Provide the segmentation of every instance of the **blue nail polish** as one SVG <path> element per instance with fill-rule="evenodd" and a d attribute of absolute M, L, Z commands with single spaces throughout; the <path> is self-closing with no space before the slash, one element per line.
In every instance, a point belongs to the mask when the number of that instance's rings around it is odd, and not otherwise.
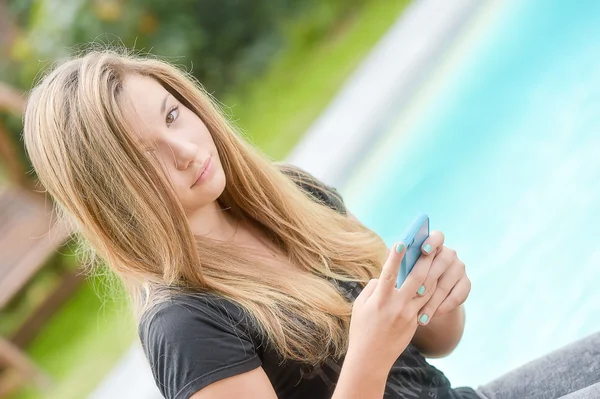
<path fill-rule="evenodd" d="M 419 319 L 420 323 L 425 324 L 427 324 L 429 318 L 426 314 L 422 314 L 424 315 L 421 315 Z"/>
<path fill-rule="evenodd" d="M 399 253 L 403 251 L 405 247 L 406 246 L 402 243 L 398 243 L 400 244 L 397 244 L 396 248 L 396 252 Z"/>
<path fill-rule="evenodd" d="M 424 251 L 428 254 L 430 254 L 432 249 L 432 246 L 430 244 L 426 244 L 423 248 Z"/>
<path fill-rule="evenodd" d="M 425 288 L 423 285 L 418 289 L 417 293 L 420 295 L 423 295 L 424 294 L 426 289 Z"/>

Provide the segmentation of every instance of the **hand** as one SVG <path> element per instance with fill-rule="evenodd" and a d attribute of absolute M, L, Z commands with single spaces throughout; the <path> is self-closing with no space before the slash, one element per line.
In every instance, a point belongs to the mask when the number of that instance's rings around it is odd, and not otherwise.
<path fill-rule="evenodd" d="M 354 302 L 350 327 L 349 345 L 346 359 L 362 363 L 369 372 L 385 373 L 386 376 L 394 362 L 409 344 L 418 326 L 417 319 L 420 311 L 430 299 L 432 290 L 421 295 L 417 295 L 417 291 L 425 282 L 435 257 L 431 256 L 422 257 L 401 286 L 397 289 L 395 285 L 401 261 L 404 256 L 406 249 L 402 242 L 392 248 L 384 265 L 379 279 L 372 279 L 366 286 Z"/>
<path fill-rule="evenodd" d="M 419 323 L 423 325 L 428 323 L 433 316 L 441 316 L 452 312 L 465 302 L 471 290 L 471 283 L 466 273 L 465 265 L 457 256 L 456 251 L 443 245 L 444 243 L 444 236 L 442 232 L 438 231 L 433 231 L 430 236 L 424 243 L 422 247 L 422 255 L 417 263 L 422 260 L 425 262 L 432 262 L 426 279 L 424 284 L 425 292 L 432 293 L 431 297 L 420 312 Z"/>

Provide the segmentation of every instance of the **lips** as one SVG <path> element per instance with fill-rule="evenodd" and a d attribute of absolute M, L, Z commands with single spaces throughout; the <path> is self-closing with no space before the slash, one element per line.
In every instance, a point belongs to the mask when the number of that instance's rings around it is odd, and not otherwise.
<path fill-rule="evenodd" d="M 209 156 L 198 169 L 198 172 L 195 178 L 193 186 L 194 185 L 195 185 L 207 169 L 210 164 L 211 160 L 211 156 Z"/>

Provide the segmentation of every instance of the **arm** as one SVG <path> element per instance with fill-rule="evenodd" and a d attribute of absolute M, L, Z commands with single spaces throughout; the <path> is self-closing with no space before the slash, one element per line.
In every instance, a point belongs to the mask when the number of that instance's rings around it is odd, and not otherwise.
<path fill-rule="evenodd" d="M 276 394 L 267 376 L 262 367 L 259 367 L 253 370 L 224 379 L 215 382 L 196 392 L 190 399 L 235 399 L 239 398 L 256 399 L 277 399 Z"/>
<path fill-rule="evenodd" d="M 456 348 L 462 337 L 465 325 L 465 310 L 463 304 L 453 311 L 442 316 L 433 317 L 427 325 L 419 325 L 411 343 L 415 345 L 424 356 L 431 358 L 440 358 L 448 355 Z M 360 222 L 351 212 L 347 211 L 347 214 L 350 219 Z"/>
<path fill-rule="evenodd" d="M 194 394 L 190 399 L 236 399 L 240 398 L 253 399 L 278 399 L 270 381 L 261 366 L 251 371 L 214 382 Z M 332 399 L 348 399 L 383 398 L 388 371 L 384 370 L 378 370 L 371 373 L 366 373 L 361 361 L 349 355 L 343 365 Z"/>

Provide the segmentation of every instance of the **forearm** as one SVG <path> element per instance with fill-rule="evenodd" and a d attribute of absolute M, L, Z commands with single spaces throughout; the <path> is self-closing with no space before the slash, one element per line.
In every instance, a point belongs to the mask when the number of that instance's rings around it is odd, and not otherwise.
<path fill-rule="evenodd" d="M 382 399 L 384 394 L 389 369 L 381 368 L 372 368 L 368 366 L 364 360 L 354 356 L 349 352 L 344 361 L 336 387 L 332 399 Z"/>
<path fill-rule="evenodd" d="M 419 326 L 411 342 L 420 350 L 424 356 L 431 358 L 437 358 L 446 356 L 454 350 L 460 341 L 464 332 L 465 320 L 465 313 L 464 306 L 462 305 L 455 310 L 443 316 L 434 316 L 428 324 L 423 326 Z"/>

